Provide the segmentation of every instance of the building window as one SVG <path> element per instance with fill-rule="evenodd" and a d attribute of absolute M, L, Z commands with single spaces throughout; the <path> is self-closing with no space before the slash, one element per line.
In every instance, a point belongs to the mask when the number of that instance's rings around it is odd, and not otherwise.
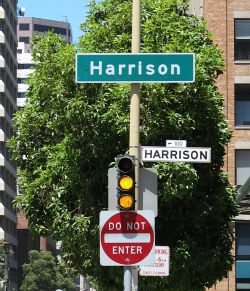
<path fill-rule="evenodd" d="M 236 19 L 235 22 L 235 60 L 250 60 L 250 19 Z"/>
<path fill-rule="evenodd" d="M 26 98 L 26 93 L 24 92 L 18 92 L 17 94 L 17 98 Z"/>
<path fill-rule="evenodd" d="M 27 82 L 27 78 L 17 78 L 17 83 L 20 84 L 26 84 Z"/>
<path fill-rule="evenodd" d="M 35 64 L 18 64 L 18 69 L 33 69 L 35 66 Z"/>
<path fill-rule="evenodd" d="M 28 37 L 19 37 L 19 42 L 24 42 L 25 44 L 29 44 L 29 42 L 30 38 Z"/>
<path fill-rule="evenodd" d="M 250 126 L 250 84 L 236 84 L 235 87 L 235 125 L 238 126 Z"/>
<path fill-rule="evenodd" d="M 235 156 L 236 172 L 236 185 L 243 185 L 247 180 L 250 176 L 250 150 L 236 150 Z"/>
<path fill-rule="evenodd" d="M 20 23 L 19 26 L 19 30 L 22 31 L 29 31 L 29 23 Z"/>
<path fill-rule="evenodd" d="M 240 223 L 236 224 L 236 259 L 249 259 L 250 261 L 250 223 Z"/>
<path fill-rule="evenodd" d="M 56 34 L 65 35 L 67 35 L 67 30 L 65 28 L 49 26 L 37 24 L 34 24 L 34 31 L 39 32 L 46 32 L 51 31 Z"/>
<path fill-rule="evenodd" d="M 236 279 L 237 291 L 243 290 L 248 291 L 246 290 L 250 290 L 250 223 L 236 223 L 236 230 L 235 228 L 236 234 Z"/>

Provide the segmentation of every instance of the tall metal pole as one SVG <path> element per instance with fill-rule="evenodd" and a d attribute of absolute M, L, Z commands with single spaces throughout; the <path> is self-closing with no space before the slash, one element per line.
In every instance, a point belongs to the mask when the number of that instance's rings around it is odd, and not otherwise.
<path fill-rule="evenodd" d="M 135 208 L 136 210 L 140 209 L 139 185 L 139 155 L 140 151 L 139 146 L 140 124 L 140 83 L 133 83 L 131 86 L 130 110 L 130 121 L 129 144 L 129 154 L 135 156 L 136 162 L 136 177 L 135 175 L 136 187 L 135 197 L 136 201 Z M 132 53 L 140 53 L 140 0 L 133 0 L 132 15 Z"/>
<path fill-rule="evenodd" d="M 124 266 L 124 291 L 131 291 L 132 283 L 132 268 L 129 266 Z"/>
<path fill-rule="evenodd" d="M 140 132 L 140 83 L 133 83 L 131 86 L 130 111 L 130 121 L 129 144 L 129 154 L 135 157 L 135 180 L 136 184 L 135 191 L 135 200 L 136 198 L 135 210 L 140 210 L 139 183 L 140 159 L 140 144 L 139 140 Z M 132 11 L 132 53 L 140 53 L 140 22 L 141 0 L 133 0 Z M 129 284 L 131 286 L 130 290 L 137 291 L 138 289 L 138 270 L 136 266 L 134 267 L 124 267 L 124 291 Z M 131 285 L 132 281 L 132 287 Z"/>

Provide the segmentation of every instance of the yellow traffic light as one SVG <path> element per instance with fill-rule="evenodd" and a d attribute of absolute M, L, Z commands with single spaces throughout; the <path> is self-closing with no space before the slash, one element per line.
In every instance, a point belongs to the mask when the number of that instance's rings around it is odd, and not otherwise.
<path fill-rule="evenodd" d="M 125 194 L 121 195 L 118 199 L 118 204 L 120 208 L 128 210 L 132 208 L 134 204 L 134 199 L 131 195 L 127 194 Z"/>
<path fill-rule="evenodd" d="M 134 179 L 133 181 L 132 177 L 125 175 L 127 176 L 123 176 L 119 179 L 118 184 L 119 188 L 122 190 L 128 191 L 129 190 L 134 186 Z"/>
<path fill-rule="evenodd" d="M 117 175 L 117 189 L 118 193 L 117 206 L 122 210 L 134 210 L 135 204 L 135 182 L 134 161 L 134 157 L 128 156 L 120 156 L 116 159 L 118 160 Z"/>

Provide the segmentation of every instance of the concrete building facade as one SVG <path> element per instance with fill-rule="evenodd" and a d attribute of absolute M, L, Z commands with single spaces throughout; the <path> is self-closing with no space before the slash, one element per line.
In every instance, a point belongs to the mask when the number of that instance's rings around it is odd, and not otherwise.
<path fill-rule="evenodd" d="M 35 35 L 44 36 L 49 30 L 59 35 L 64 38 L 66 43 L 72 43 L 72 31 L 70 23 L 63 21 L 58 21 L 39 18 L 31 17 L 18 17 L 17 35 L 18 41 L 17 55 L 18 67 L 17 73 L 18 89 L 17 103 L 18 107 L 23 107 L 25 103 L 26 98 L 25 94 L 28 88 L 26 81 L 28 76 L 34 69 L 34 63 L 32 59 L 30 46 L 31 38 Z"/>
<path fill-rule="evenodd" d="M 64 38 L 66 43 L 71 43 L 72 41 L 72 31 L 70 23 L 66 21 L 59 21 L 39 18 L 31 17 L 18 17 L 18 26 L 17 28 L 18 42 L 23 42 L 26 44 L 30 44 L 30 42 L 31 38 L 35 35 L 41 35 L 39 36 L 45 35 L 48 31 L 52 31 L 57 34 Z"/>
<path fill-rule="evenodd" d="M 17 267 L 16 254 L 18 244 L 16 228 L 17 220 L 15 211 L 12 205 L 12 202 L 16 195 L 16 166 L 11 160 L 11 156 L 6 144 L 7 141 L 13 134 L 12 116 L 16 112 L 17 108 L 16 104 L 17 86 L 16 76 L 17 66 L 16 54 L 17 50 L 17 38 L 16 34 L 17 26 L 17 18 L 16 14 L 17 6 L 17 0 L 1 0 L 0 3 L 0 149 L 1 147 L 0 154 L 0 239 L 6 243 L 12 256 L 8 261 L 9 271 L 7 275 L 7 283 L 9 287 L 16 288 L 16 271 Z"/>

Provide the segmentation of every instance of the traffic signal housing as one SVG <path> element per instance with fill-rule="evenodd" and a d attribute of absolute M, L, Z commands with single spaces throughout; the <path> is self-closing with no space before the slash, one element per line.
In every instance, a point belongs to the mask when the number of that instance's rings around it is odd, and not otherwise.
<path fill-rule="evenodd" d="M 133 156 L 119 156 L 117 159 L 117 206 L 120 210 L 124 211 L 129 210 L 135 210 L 135 160 Z"/>

